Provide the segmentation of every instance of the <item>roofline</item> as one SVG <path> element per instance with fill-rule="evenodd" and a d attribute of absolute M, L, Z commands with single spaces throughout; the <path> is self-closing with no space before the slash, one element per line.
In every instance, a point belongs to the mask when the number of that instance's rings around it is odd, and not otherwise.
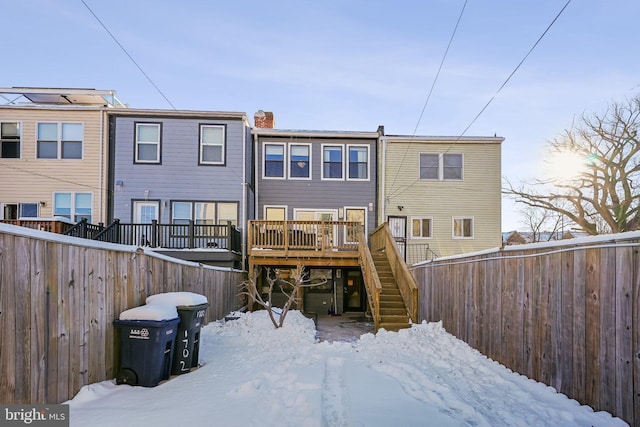
<path fill-rule="evenodd" d="M 174 116 L 175 117 L 210 117 L 236 119 L 244 119 L 248 121 L 248 115 L 244 112 L 207 111 L 197 110 L 172 110 L 150 109 L 145 109 L 128 108 L 124 109 L 112 109 L 108 111 L 108 114 L 114 116 L 143 116 L 166 117 Z"/>
<path fill-rule="evenodd" d="M 496 136 L 492 137 L 486 136 L 424 136 L 399 135 L 388 135 L 381 137 L 391 143 L 494 143 L 501 144 L 506 138 Z"/>
<path fill-rule="evenodd" d="M 111 105 L 103 106 L 105 105 L 93 105 L 71 104 L 66 105 L 44 104 L 28 104 L 10 104 L 6 105 L 0 104 L 0 109 L 13 109 L 36 110 L 66 110 L 89 111 L 111 111 L 119 107 Z"/>
<path fill-rule="evenodd" d="M 58 94 L 62 93 L 67 94 L 89 94 L 103 96 L 112 96 L 116 95 L 116 90 L 99 90 L 88 88 L 49 88 L 27 87 L 13 87 L 11 88 L 0 88 L 0 93 L 15 94 Z"/>
<path fill-rule="evenodd" d="M 291 137 L 305 137 L 326 138 L 330 137 L 337 138 L 377 138 L 381 135 L 377 132 L 339 131 L 304 130 L 270 129 L 272 128 L 252 128 L 251 133 L 257 136 Z"/>

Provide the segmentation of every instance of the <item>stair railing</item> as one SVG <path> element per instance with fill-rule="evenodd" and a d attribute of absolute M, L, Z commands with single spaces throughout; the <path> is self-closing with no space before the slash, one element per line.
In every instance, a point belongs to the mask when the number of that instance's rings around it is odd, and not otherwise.
<path fill-rule="evenodd" d="M 376 250 L 384 251 L 389 262 L 393 274 L 412 322 L 417 323 L 418 315 L 418 287 L 405 262 L 396 245 L 387 223 L 384 223 L 374 230 L 371 236 L 372 247 Z"/>
<path fill-rule="evenodd" d="M 363 276 L 363 280 L 367 291 L 367 296 L 372 316 L 374 323 L 375 331 L 377 331 L 381 320 L 380 309 L 380 297 L 382 290 L 382 286 L 368 246 L 362 232 L 359 232 L 359 240 L 358 249 L 359 253 L 359 261 Z"/>

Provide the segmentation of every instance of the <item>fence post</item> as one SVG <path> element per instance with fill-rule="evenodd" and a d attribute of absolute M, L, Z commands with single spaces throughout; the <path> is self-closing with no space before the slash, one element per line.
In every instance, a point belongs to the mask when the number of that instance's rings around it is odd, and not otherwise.
<path fill-rule="evenodd" d="M 152 226 L 151 247 L 157 247 L 158 237 L 157 239 L 158 233 L 158 227 L 157 220 L 153 219 L 155 220 L 152 220 Z"/>
<path fill-rule="evenodd" d="M 188 247 L 190 248 L 194 248 L 194 222 L 193 220 L 189 220 L 188 229 Z"/>

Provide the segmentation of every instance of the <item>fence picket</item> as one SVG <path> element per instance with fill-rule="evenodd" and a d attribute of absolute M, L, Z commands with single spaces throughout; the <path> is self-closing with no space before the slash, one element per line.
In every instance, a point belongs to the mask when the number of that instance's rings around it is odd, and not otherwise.
<path fill-rule="evenodd" d="M 627 237 L 612 236 L 610 240 L 576 241 L 556 245 L 524 245 L 477 256 L 438 259 L 414 266 L 411 272 L 417 279 L 421 294 L 420 320 L 441 321 L 445 328 L 483 353 L 522 374 L 547 384 L 581 403 L 609 412 L 633 425 L 640 426 L 640 396 L 633 384 L 640 384 L 640 273 L 639 236 L 635 234 Z"/>
<path fill-rule="evenodd" d="M 199 290 L 210 300 L 207 321 L 217 320 L 240 306 L 236 284 L 243 280 L 244 271 L 209 268 L 194 264 L 187 264 L 145 254 L 142 250 L 132 252 L 124 246 L 122 251 L 101 249 L 90 245 L 62 243 L 44 238 L 1 232 L 0 238 L 0 403 L 59 403 L 70 399 L 84 385 L 113 377 L 118 364 L 119 349 L 112 322 L 123 310 L 143 304 L 148 294 L 168 291 Z M 194 279 L 186 285 L 185 278 Z"/>

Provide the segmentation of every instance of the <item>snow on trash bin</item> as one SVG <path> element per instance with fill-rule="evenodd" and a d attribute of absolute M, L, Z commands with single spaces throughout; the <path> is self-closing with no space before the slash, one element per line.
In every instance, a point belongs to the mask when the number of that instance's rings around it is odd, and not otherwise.
<path fill-rule="evenodd" d="M 160 381 L 168 379 L 170 375 L 178 327 L 177 326 L 180 320 L 175 306 L 163 304 L 155 304 L 136 307 L 122 312 L 114 323 L 120 334 L 120 367 L 116 375 L 116 383 L 152 387 L 158 385 Z"/>
<path fill-rule="evenodd" d="M 152 295 L 146 298 L 147 305 L 160 304 L 169 304 L 175 306 L 180 320 L 177 333 L 175 350 L 173 360 L 171 373 L 175 375 L 187 373 L 193 368 L 198 366 L 200 337 L 200 331 L 203 324 L 208 303 L 206 296 L 200 294 L 188 292 L 169 292 L 165 293 Z"/>

